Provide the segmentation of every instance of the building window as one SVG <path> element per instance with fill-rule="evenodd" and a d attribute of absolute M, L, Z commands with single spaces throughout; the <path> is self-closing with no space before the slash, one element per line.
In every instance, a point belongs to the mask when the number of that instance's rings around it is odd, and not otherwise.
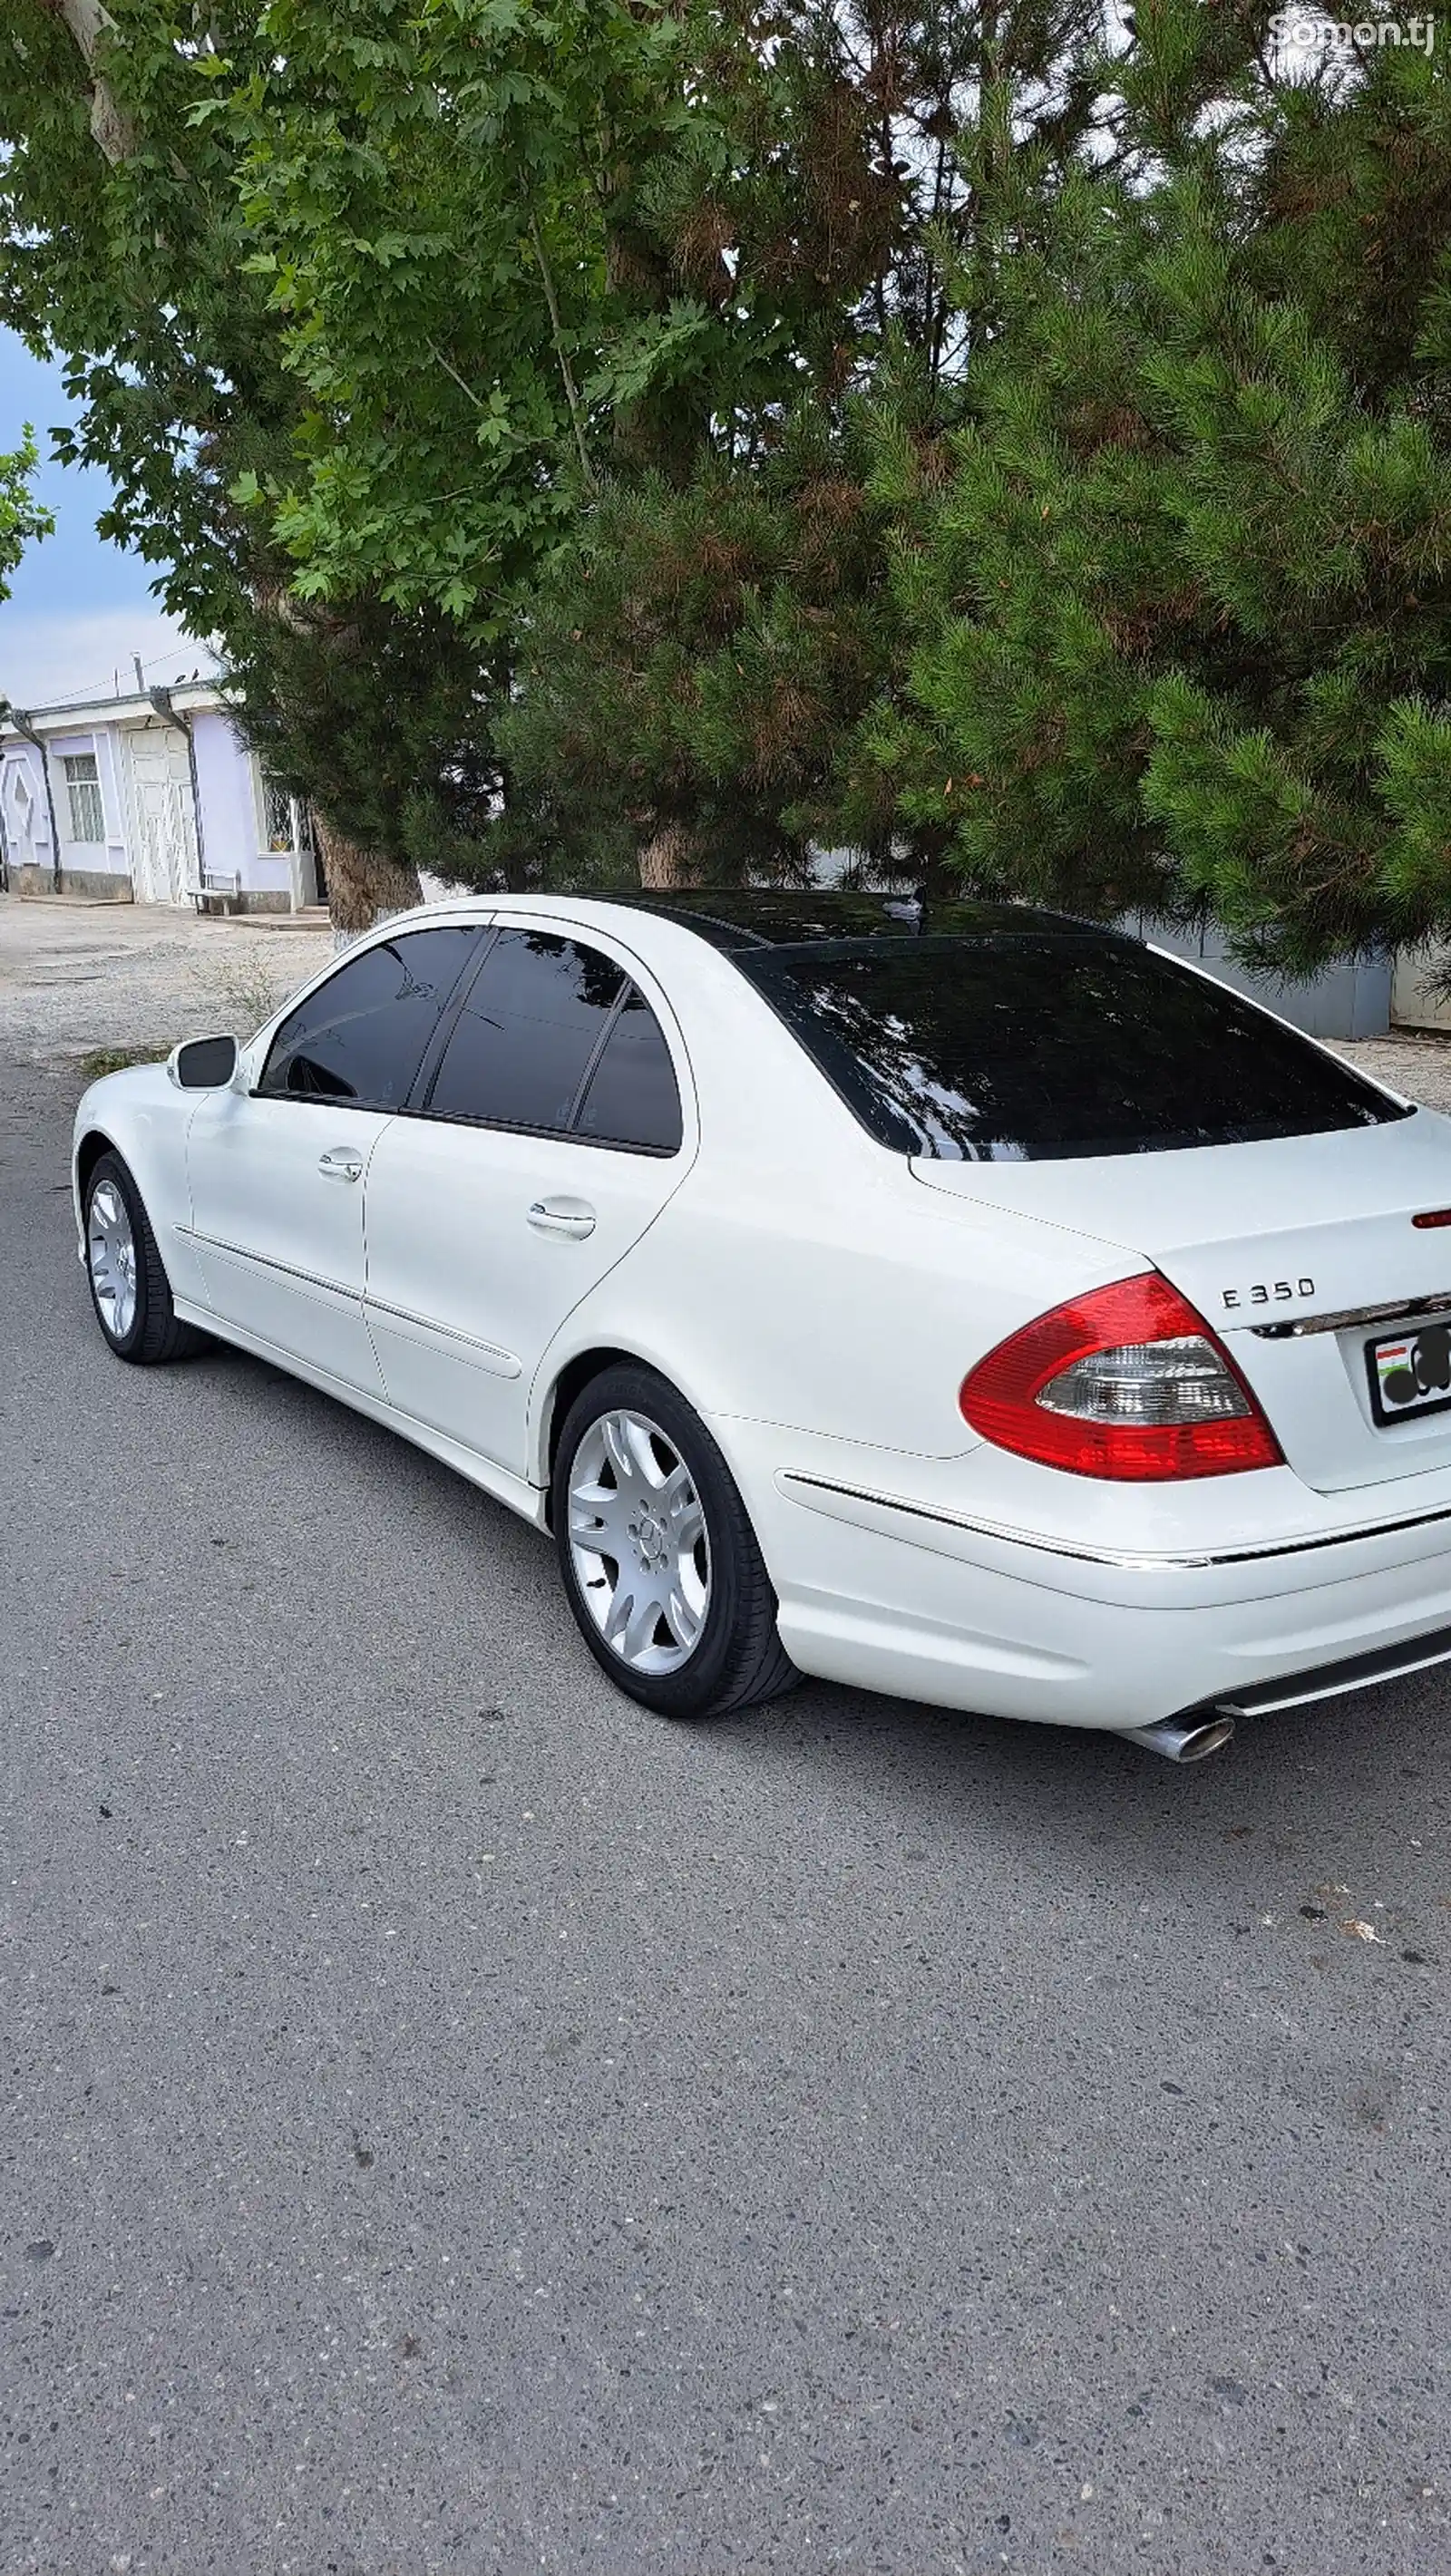
<path fill-rule="evenodd" d="M 296 797 L 264 771 L 261 780 L 264 842 L 268 851 L 277 854 L 311 852 L 315 845 L 311 811 L 306 802 Z"/>
<path fill-rule="evenodd" d="M 71 840 L 78 843 L 99 844 L 105 841 L 105 824 L 96 757 L 94 752 L 74 755 L 63 755 L 63 768 L 68 795 Z"/>
<path fill-rule="evenodd" d="M 262 784 L 264 838 L 268 850 L 277 853 L 290 852 L 294 846 L 294 813 L 293 800 L 288 791 L 264 773 Z"/>

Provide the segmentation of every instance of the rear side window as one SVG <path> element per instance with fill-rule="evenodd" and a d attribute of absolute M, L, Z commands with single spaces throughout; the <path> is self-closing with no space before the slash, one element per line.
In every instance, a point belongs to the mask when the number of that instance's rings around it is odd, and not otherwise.
<path fill-rule="evenodd" d="M 678 1152 L 684 1137 L 680 1097 L 669 1049 L 659 1022 L 637 987 L 629 987 L 583 1098 L 576 1132 L 595 1141 L 663 1153 Z"/>
<path fill-rule="evenodd" d="M 270 1048 L 258 1090 L 261 1095 L 311 1099 L 382 1109 L 402 1107 L 458 977 L 477 950 L 480 932 L 471 924 L 412 931 L 371 947 L 347 961 L 283 1021 Z"/>
<path fill-rule="evenodd" d="M 1221 987 L 1128 941 L 1069 933 L 950 939 L 736 958 L 874 1136 L 898 1152 L 946 1159 L 1027 1160 L 1142 1153 L 1307 1134 L 1385 1123 L 1408 1113 L 1328 1055 Z"/>
<path fill-rule="evenodd" d="M 625 983 L 623 971 L 600 952 L 556 935 L 507 929 L 495 939 L 474 982 L 447 1045 L 428 1100 L 430 1115 L 551 1132 L 569 1127 L 580 1091 Z"/>

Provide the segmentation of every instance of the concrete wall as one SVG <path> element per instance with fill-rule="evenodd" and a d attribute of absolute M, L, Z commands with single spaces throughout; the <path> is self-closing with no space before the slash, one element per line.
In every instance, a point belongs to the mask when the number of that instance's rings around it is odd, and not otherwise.
<path fill-rule="evenodd" d="M 4 789 L 5 854 L 11 885 L 17 891 L 49 891 L 52 860 L 50 823 L 39 749 L 21 737 L 10 737 L 4 742 L 0 773 Z M 18 821 L 12 785 L 17 776 L 24 779 L 30 795 L 24 842 L 17 838 Z"/>
<path fill-rule="evenodd" d="M 1279 979 L 1251 973 L 1230 959 L 1223 936 L 1211 928 L 1197 934 L 1138 915 L 1124 925 L 1154 945 L 1199 964 L 1219 980 L 1268 1007 L 1315 1038 L 1357 1039 L 1385 1035 L 1391 1024 L 1392 960 L 1388 957 L 1333 968 L 1312 979 Z"/>
<path fill-rule="evenodd" d="M 46 738 L 61 849 L 62 883 L 70 876 L 130 881 L 126 801 L 113 729 L 100 727 Z M 84 841 L 72 837 L 69 799 L 64 766 L 66 756 L 89 754 L 95 758 L 103 812 L 104 840 Z"/>
<path fill-rule="evenodd" d="M 98 901 L 129 903 L 135 899 L 131 876 L 110 870 L 94 870 L 69 864 L 62 860 L 59 891 L 62 895 Z M 56 891 L 49 866 L 23 865 L 11 871 L 12 890 L 22 896 L 46 896 Z"/>
<path fill-rule="evenodd" d="M 1441 942 L 1430 947 L 1401 953 L 1396 959 L 1392 993 L 1392 1022 L 1398 1026 L 1451 1032 L 1451 998 L 1435 989 L 1437 980 L 1451 973 L 1451 949 Z"/>
<path fill-rule="evenodd" d="M 60 845 L 60 889 L 63 893 L 120 901 L 132 900 L 126 794 L 112 729 L 98 727 L 46 738 L 46 759 Z M 53 891 L 53 857 L 50 845 L 50 818 L 39 748 L 22 739 L 7 744 L 6 762 L 24 761 L 35 796 L 32 824 L 33 860 L 28 865 L 14 849 L 9 851 L 15 890 L 21 894 Z M 70 801 L 64 766 L 66 755 L 93 755 L 102 807 L 103 834 L 99 840 L 79 840 L 71 831 Z"/>
<path fill-rule="evenodd" d="M 242 909 L 287 911 L 292 903 L 292 866 L 290 854 L 271 852 L 264 845 L 258 778 L 252 754 L 223 712 L 198 710 L 192 720 L 207 869 L 240 879 Z"/>

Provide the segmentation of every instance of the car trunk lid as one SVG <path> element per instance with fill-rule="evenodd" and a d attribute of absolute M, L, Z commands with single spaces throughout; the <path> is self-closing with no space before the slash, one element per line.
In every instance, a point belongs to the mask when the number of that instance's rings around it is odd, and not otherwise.
<path fill-rule="evenodd" d="M 981 1205 L 992 1204 L 1116 1244 L 1163 1272 L 1220 1334 L 1263 1405 L 1290 1466 L 1316 1489 L 1329 1492 L 1445 1467 L 1451 1460 L 1451 1408 L 1377 1420 L 1370 1349 L 1406 1324 L 1405 1351 L 1386 1363 L 1427 1381 L 1431 1398 L 1451 1393 L 1451 1346 L 1435 1338 L 1435 1321 L 1451 1322 L 1451 1227 L 1415 1225 L 1412 1219 L 1451 1210 L 1451 1122 L 1424 1109 L 1390 1125 L 1181 1151 L 1055 1160 L 975 1162 L 914 1158 L 912 1172 L 926 1187 Z"/>

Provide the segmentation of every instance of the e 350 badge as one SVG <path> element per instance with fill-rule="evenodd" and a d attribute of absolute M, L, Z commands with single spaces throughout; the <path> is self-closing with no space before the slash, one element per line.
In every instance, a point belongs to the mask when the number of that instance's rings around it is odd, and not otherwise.
<path fill-rule="evenodd" d="M 1314 1278 L 1301 1277 L 1296 1280 L 1253 1283 L 1243 1288 L 1227 1288 L 1221 1292 L 1224 1308 L 1257 1307 L 1312 1298 L 1316 1294 Z"/>

